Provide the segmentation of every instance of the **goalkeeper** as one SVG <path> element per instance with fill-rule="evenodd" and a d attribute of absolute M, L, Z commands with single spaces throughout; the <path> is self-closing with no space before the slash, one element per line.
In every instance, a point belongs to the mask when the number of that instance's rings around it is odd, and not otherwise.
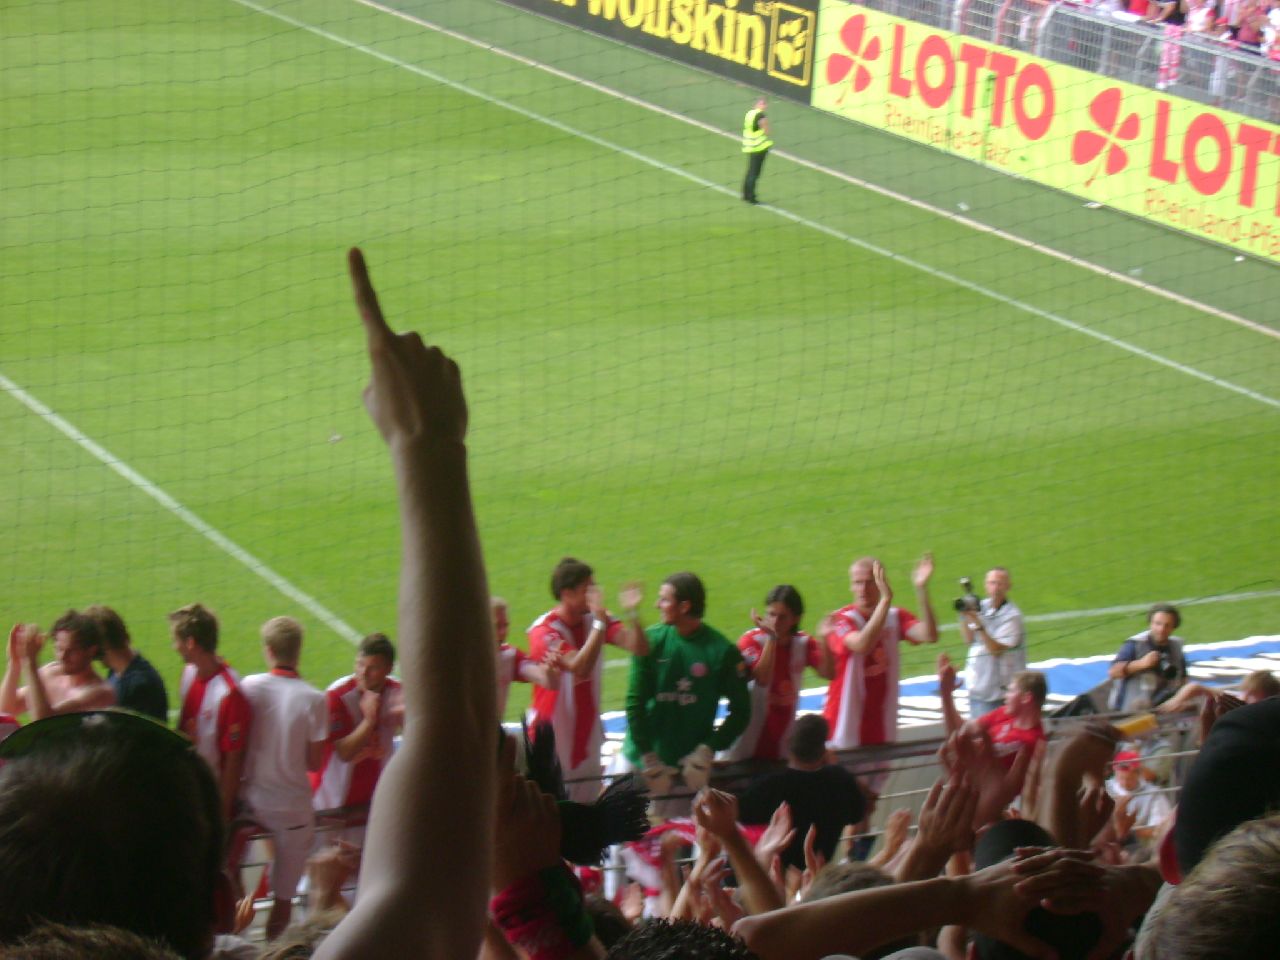
<path fill-rule="evenodd" d="M 693 573 L 676 573 L 662 583 L 657 604 L 662 622 L 646 629 L 650 652 L 633 658 L 626 702 L 627 730 L 623 754 L 632 767 L 641 768 L 655 800 L 655 813 L 666 818 L 689 813 L 691 794 L 707 784 L 713 752 L 728 748 L 746 728 L 750 718 L 750 701 L 747 686 L 747 668 L 739 650 L 718 631 L 704 623 L 705 591 L 701 580 Z M 728 714 L 718 726 L 715 722 L 720 698 L 728 698 Z M 665 796 L 680 786 L 688 788 L 688 797 L 682 789 L 678 798 Z"/>

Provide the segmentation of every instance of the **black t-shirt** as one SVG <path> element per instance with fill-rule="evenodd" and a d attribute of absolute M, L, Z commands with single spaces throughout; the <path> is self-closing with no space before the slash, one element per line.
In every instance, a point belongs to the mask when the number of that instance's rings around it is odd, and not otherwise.
<path fill-rule="evenodd" d="M 804 868 L 804 839 L 811 825 L 818 824 L 815 849 L 830 861 L 844 828 L 861 821 L 865 813 L 865 799 L 854 775 L 843 767 L 831 765 L 813 771 L 788 769 L 762 778 L 741 796 L 739 806 L 740 821 L 747 824 L 768 823 L 778 806 L 785 800 L 791 807 L 795 838 L 782 856 L 783 864 Z"/>
<path fill-rule="evenodd" d="M 168 699 L 163 680 L 158 672 L 142 655 L 138 653 L 121 674 L 109 673 L 108 679 L 115 691 L 118 706 L 152 716 L 164 723 L 168 722 Z"/>

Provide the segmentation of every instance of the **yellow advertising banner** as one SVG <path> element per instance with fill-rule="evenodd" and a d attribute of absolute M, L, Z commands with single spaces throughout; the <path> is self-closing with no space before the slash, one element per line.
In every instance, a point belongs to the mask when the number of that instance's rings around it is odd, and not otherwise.
<path fill-rule="evenodd" d="M 1280 127 L 837 0 L 822 0 L 811 103 L 816 107 L 1186 232 L 1214 240 L 1271 262 L 1280 263 Z"/>

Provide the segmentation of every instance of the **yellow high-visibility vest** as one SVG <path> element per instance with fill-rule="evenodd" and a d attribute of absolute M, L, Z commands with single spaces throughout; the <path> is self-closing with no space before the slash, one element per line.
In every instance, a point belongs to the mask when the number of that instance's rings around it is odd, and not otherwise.
<path fill-rule="evenodd" d="M 757 108 L 752 108 L 745 114 L 742 138 L 742 152 L 747 153 L 761 152 L 772 147 L 773 143 L 763 128 L 755 128 L 757 118 L 765 112 Z"/>

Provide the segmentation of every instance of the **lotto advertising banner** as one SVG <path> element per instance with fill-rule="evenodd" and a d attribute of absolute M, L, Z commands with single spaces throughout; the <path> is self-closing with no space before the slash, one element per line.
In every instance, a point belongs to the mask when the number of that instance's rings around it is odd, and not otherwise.
<path fill-rule="evenodd" d="M 812 103 L 819 108 L 1202 237 L 1210 238 L 1271 262 L 1280 263 L 1280 127 L 835 0 L 822 0 Z"/>
<path fill-rule="evenodd" d="M 808 104 L 813 64 L 813 50 L 818 0 L 603 0 L 503 0 L 510 4 L 737 80 Z"/>

